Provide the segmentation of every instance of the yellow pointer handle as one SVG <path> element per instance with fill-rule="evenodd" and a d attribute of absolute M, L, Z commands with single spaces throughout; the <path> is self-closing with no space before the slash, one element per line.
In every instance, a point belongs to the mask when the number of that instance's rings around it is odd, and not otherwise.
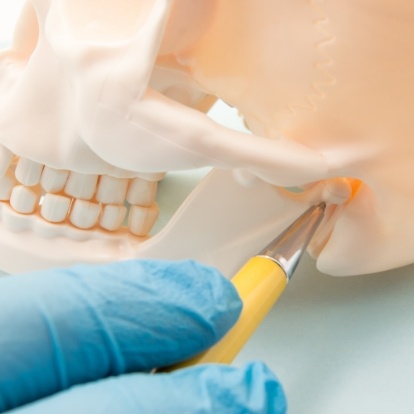
<path fill-rule="evenodd" d="M 249 260 L 233 278 L 232 281 L 244 304 L 242 312 L 237 322 L 225 336 L 217 343 L 207 350 L 188 360 L 168 368 L 167 371 L 169 371 L 194 365 L 206 363 L 231 363 L 265 317 L 286 287 L 287 283 L 287 278 L 283 270 L 276 262 L 265 256 L 255 256 Z"/>

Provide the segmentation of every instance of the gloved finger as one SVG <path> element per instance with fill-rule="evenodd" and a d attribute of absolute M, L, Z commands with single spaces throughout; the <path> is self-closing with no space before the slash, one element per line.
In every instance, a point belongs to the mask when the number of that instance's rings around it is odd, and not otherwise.
<path fill-rule="evenodd" d="M 145 260 L 113 263 L 109 265 L 86 265 L 63 269 L 56 269 L 14 277 L 5 277 L 0 284 L 0 412 L 52 394 L 74 385 L 128 372 L 146 370 L 160 366 L 165 366 L 187 358 L 210 346 L 225 334 L 237 319 L 241 309 L 241 302 L 232 284 L 221 276 L 218 271 L 191 261 L 173 262 Z"/>
<path fill-rule="evenodd" d="M 286 412 L 286 400 L 281 386 L 267 367 L 260 363 L 253 363 L 240 369 L 224 365 L 202 365 L 168 374 L 149 375 L 145 374 L 131 374 L 104 380 L 91 384 L 76 387 L 15 411 L 14 414 L 91 414 L 134 414 L 139 413 L 152 414 L 167 413 L 174 414 L 214 413 L 227 414 L 240 413 L 281 414 Z"/>

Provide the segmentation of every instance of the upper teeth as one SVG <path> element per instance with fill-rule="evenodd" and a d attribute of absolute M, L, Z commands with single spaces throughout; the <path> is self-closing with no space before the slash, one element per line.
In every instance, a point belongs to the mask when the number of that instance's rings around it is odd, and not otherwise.
<path fill-rule="evenodd" d="M 120 229 L 125 221 L 128 209 L 125 205 L 125 201 L 131 205 L 128 219 L 128 228 L 131 233 L 138 236 L 147 236 L 157 218 L 159 210 L 155 202 L 158 181 L 163 177 L 163 173 L 142 173 L 133 178 L 118 178 L 107 175 L 85 174 L 64 170 L 58 170 L 23 157 L 17 157 L 6 148 L 0 145 L 0 201 L 9 202 L 10 207 L 18 213 L 36 215 L 52 223 L 68 223 L 80 229 L 100 228 L 112 232 Z"/>

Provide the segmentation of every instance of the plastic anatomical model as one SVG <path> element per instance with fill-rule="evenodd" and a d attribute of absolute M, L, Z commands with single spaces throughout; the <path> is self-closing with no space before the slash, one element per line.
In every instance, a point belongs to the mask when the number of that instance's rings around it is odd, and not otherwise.
<path fill-rule="evenodd" d="M 11 272 L 79 261 L 106 261 L 132 257 L 194 258 L 216 265 L 228 275 L 311 204 L 326 199 L 328 215 L 310 249 L 321 271 L 336 275 L 352 275 L 384 270 L 414 262 L 414 212 L 414 144 L 412 123 L 414 87 L 414 4 L 403 0 L 351 0 L 347 1 L 151 0 L 33 0 L 26 3 L 17 26 L 12 46 L 0 54 L 0 211 L 0 267 Z M 165 172 L 211 165 L 213 170 L 196 188 L 162 231 L 151 238 L 148 233 L 159 212 L 155 200 L 157 184 Z M 252 134 L 233 131 L 210 120 L 204 113 L 216 96 L 239 110 Z"/>

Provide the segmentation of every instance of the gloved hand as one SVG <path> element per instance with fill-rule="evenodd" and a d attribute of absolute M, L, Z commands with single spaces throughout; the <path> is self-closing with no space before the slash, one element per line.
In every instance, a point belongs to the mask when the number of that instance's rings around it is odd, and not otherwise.
<path fill-rule="evenodd" d="M 19 407 L 13 413 L 69 414 L 188 413 L 285 413 L 285 399 L 281 388 L 273 374 L 262 363 L 252 363 L 241 369 L 223 365 L 202 365 L 166 374 L 148 374 L 153 367 L 167 366 L 195 355 L 221 338 L 237 319 L 241 309 L 241 303 L 233 286 L 215 270 L 190 261 L 178 262 L 144 260 L 119 262 L 108 265 L 85 265 L 0 278 L 0 413 Z"/>

